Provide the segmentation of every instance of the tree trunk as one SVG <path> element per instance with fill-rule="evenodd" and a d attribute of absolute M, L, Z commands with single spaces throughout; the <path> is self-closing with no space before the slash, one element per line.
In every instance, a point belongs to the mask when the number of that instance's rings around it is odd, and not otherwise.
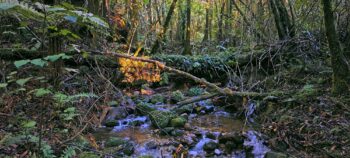
<path fill-rule="evenodd" d="M 220 11 L 220 13 L 218 21 L 218 27 L 217 40 L 220 41 L 223 39 L 223 24 L 224 14 L 225 4 L 225 0 L 222 4 Z"/>
<path fill-rule="evenodd" d="M 275 20 L 275 24 L 278 32 L 279 38 L 281 40 L 285 40 L 291 38 L 295 36 L 294 26 L 293 26 L 289 16 L 288 12 L 284 3 L 282 0 L 269 0 L 270 8 L 274 16 Z"/>
<path fill-rule="evenodd" d="M 209 0 L 205 1 L 208 3 L 208 6 L 206 7 L 205 26 L 203 41 L 203 42 L 207 42 L 209 39 L 209 10 L 210 4 Z"/>
<path fill-rule="evenodd" d="M 169 26 L 171 18 L 173 14 L 176 4 L 177 0 L 173 0 L 169 10 L 167 14 L 167 16 L 164 23 L 162 31 L 158 34 L 157 38 L 152 48 L 151 53 L 151 54 L 155 54 L 157 51 L 159 47 L 160 43 L 164 38 L 164 36 Z"/>
<path fill-rule="evenodd" d="M 322 0 L 323 6 L 325 25 L 328 42 L 331 53 L 331 57 L 332 67 L 333 71 L 332 92 L 335 95 L 344 94 L 349 92 L 349 81 L 348 77 L 349 73 L 349 66 L 344 55 L 342 51 L 340 42 L 338 38 L 337 32 L 335 26 L 333 13 L 332 9 L 331 0 Z"/>
<path fill-rule="evenodd" d="M 190 41 L 191 31 L 191 0 L 187 0 L 186 2 L 187 7 L 186 14 L 186 39 L 184 45 L 184 50 L 183 54 L 187 55 L 191 55 L 191 45 Z"/>

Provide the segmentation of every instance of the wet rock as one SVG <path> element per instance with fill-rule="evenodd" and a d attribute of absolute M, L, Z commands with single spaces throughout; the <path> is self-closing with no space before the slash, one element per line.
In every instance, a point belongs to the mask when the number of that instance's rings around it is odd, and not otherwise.
<path fill-rule="evenodd" d="M 275 152 L 271 151 L 270 151 L 266 153 L 265 158 L 287 158 L 287 155 L 286 155 L 282 153 Z"/>
<path fill-rule="evenodd" d="M 109 120 L 120 119 L 124 118 L 128 116 L 128 112 L 126 108 L 124 107 L 112 107 L 109 111 L 108 116 L 107 114 L 106 120 Z"/>
<path fill-rule="evenodd" d="M 172 119 L 171 120 L 170 125 L 173 127 L 184 127 L 184 126 L 187 121 L 185 118 L 181 117 L 177 117 Z"/>
<path fill-rule="evenodd" d="M 167 127 L 171 119 L 175 117 L 175 114 L 171 112 L 167 111 L 151 111 L 149 114 L 149 116 L 153 126 L 159 128 L 163 128 Z"/>
<path fill-rule="evenodd" d="M 151 103 L 155 104 L 158 103 L 164 103 L 165 99 L 163 95 L 159 94 L 154 94 L 156 95 L 153 95 L 151 99 Z"/>
<path fill-rule="evenodd" d="M 148 115 L 150 112 L 155 110 L 156 109 L 152 107 L 152 104 L 144 102 L 141 102 L 137 104 L 136 107 L 136 108 L 138 112 L 139 113 L 143 115 Z"/>
<path fill-rule="evenodd" d="M 117 137 L 112 137 L 110 138 L 109 138 L 105 144 L 106 147 L 114 147 L 122 145 L 126 143 L 127 143 L 127 141 L 121 138 Z"/>
<path fill-rule="evenodd" d="M 175 131 L 175 128 L 173 127 L 166 127 L 162 129 L 161 132 L 162 135 L 170 135 L 171 134 L 174 129 Z"/>
<path fill-rule="evenodd" d="M 157 144 L 155 141 L 149 141 L 151 142 L 147 142 L 145 145 L 146 149 L 149 149 L 147 150 L 152 149 L 156 149 L 158 145 Z"/>
<path fill-rule="evenodd" d="M 181 136 L 185 133 L 184 130 L 176 129 L 172 131 L 171 130 L 171 135 L 174 136 Z"/>
<path fill-rule="evenodd" d="M 221 135 L 220 135 L 218 139 L 219 139 L 219 143 L 221 144 L 225 144 L 226 142 L 231 141 L 234 143 L 238 146 L 242 146 L 244 142 L 244 137 L 241 135 L 237 133 L 231 132 L 233 133 L 224 133 Z"/>
<path fill-rule="evenodd" d="M 107 120 L 105 124 L 106 127 L 113 127 L 118 125 L 118 121 L 116 120 Z"/>
<path fill-rule="evenodd" d="M 213 152 L 217 147 L 218 149 L 218 144 L 216 142 L 212 141 L 205 143 L 203 147 L 204 151 L 208 152 L 209 153 Z"/>
<path fill-rule="evenodd" d="M 208 133 L 207 132 L 206 137 L 214 140 L 216 139 L 216 136 L 212 133 Z"/>

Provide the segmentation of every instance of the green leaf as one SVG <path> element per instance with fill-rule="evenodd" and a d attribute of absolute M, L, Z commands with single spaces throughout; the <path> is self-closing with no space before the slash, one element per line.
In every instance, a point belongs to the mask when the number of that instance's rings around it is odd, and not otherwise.
<path fill-rule="evenodd" d="M 21 86 L 23 86 L 31 79 L 33 78 L 31 77 L 27 77 L 29 78 L 20 79 L 16 81 L 17 84 Z"/>
<path fill-rule="evenodd" d="M 14 63 L 17 68 L 19 68 L 24 65 L 28 64 L 31 60 L 18 60 L 20 61 L 15 61 Z"/>
<path fill-rule="evenodd" d="M 36 89 L 35 96 L 37 97 L 41 97 L 46 95 L 52 93 L 50 90 L 42 88 L 38 89 Z"/>
<path fill-rule="evenodd" d="M 8 84 L 9 83 L 0 83 L 0 88 L 6 88 Z"/>
<path fill-rule="evenodd" d="M 31 128 L 35 127 L 36 123 L 35 121 L 29 120 L 31 121 L 26 121 L 22 123 L 22 126 L 25 128 Z"/>
<path fill-rule="evenodd" d="M 48 63 L 47 62 L 41 59 L 34 59 L 30 62 L 33 64 L 37 66 L 43 67 L 44 66 Z"/>
<path fill-rule="evenodd" d="M 51 55 L 46 57 L 43 59 L 50 61 L 50 62 L 54 62 L 58 60 L 61 56 L 59 55 Z"/>

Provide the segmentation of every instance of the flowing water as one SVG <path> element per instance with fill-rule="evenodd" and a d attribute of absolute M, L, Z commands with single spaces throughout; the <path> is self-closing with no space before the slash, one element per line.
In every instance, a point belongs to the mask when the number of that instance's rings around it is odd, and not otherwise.
<path fill-rule="evenodd" d="M 264 141 L 257 132 L 253 131 L 246 127 L 244 121 L 236 119 L 230 114 L 221 110 L 214 109 L 214 111 L 206 114 L 190 114 L 188 118 L 188 122 L 190 125 L 191 129 L 187 129 L 182 136 L 161 135 L 158 129 L 153 128 L 149 119 L 147 116 L 140 116 L 130 115 L 123 119 L 118 120 L 118 125 L 111 129 L 105 128 L 95 132 L 95 136 L 98 141 L 108 140 L 109 137 L 121 137 L 132 141 L 135 147 L 133 157 L 136 157 L 145 155 L 149 155 L 153 157 L 171 157 L 179 144 L 183 142 L 188 142 L 189 146 L 186 148 L 189 157 L 208 157 L 208 153 L 204 149 L 205 144 L 210 142 L 219 143 L 219 136 L 224 133 L 235 132 L 242 133 L 242 131 L 246 131 L 243 135 L 245 139 L 243 145 L 251 148 L 251 154 L 258 158 L 263 158 L 266 152 L 270 150 L 267 146 L 264 145 Z M 218 147 L 214 151 L 210 156 L 245 158 L 247 153 L 242 149 L 233 151 L 232 153 L 227 153 Z M 252 102 L 249 106 L 250 110 L 245 113 L 248 117 L 253 114 L 254 106 Z M 201 104 L 207 108 L 213 108 L 209 105 Z M 163 109 L 162 105 L 159 109 Z"/>

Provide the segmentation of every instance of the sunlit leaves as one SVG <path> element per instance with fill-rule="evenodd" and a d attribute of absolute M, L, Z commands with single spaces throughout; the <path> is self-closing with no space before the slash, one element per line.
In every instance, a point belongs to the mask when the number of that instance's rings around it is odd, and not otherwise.
<path fill-rule="evenodd" d="M 161 80 L 160 73 L 161 72 L 160 68 L 156 65 L 152 63 L 134 60 L 124 58 L 120 58 L 119 61 L 120 66 L 121 66 L 120 70 L 124 75 L 125 78 L 124 78 L 123 82 L 127 82 L 131 83 L 139 80 L 143 80 L 149 82 L 158 82 Z"/>

